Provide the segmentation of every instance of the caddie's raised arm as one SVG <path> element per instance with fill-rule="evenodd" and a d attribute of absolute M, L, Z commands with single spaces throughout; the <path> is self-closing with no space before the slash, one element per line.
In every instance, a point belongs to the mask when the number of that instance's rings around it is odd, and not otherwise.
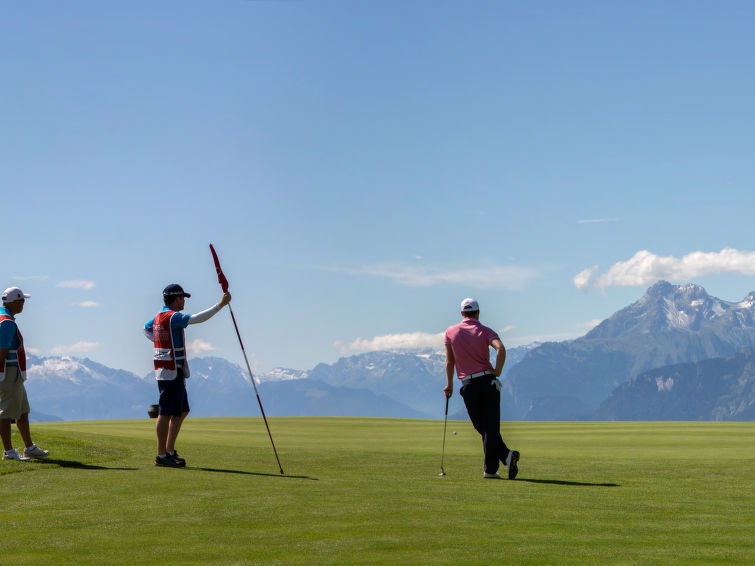
<path fill-rule="evenodd" d="M 218 303 L 207 309 L 195 314 L 191 315 L 188 321 L 188 324 L 195 324 L 204 322 L 208 320 L 218 312 L 231 301 L 231 294 L 226 291 Z"/>

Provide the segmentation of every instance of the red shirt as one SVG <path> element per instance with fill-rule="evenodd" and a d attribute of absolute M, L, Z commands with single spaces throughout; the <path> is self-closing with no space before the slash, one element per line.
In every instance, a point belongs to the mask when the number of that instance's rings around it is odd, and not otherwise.
<path fill-rule="evenodd" d="M 445 335 L 445 345 L 451 345 L 454 357 L 457 376 L 460 380 L 468 375 L 484 371 L 495 371 L 490 361 L 490 353 L 489 349 L 491 341 L 500 338 L 495 331 L 483 325 L 476 319 L 467 317 L 462 322 L 447 329 Z"/>

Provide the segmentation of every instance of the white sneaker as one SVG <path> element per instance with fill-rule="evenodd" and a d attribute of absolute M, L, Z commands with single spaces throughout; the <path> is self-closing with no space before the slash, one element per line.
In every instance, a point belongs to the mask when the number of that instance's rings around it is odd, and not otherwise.
<path fill-rule="evenodd" d="M 33 458 L 41 459 L 49 456 L 49 451 L 39 448 L 34 444 L 30 447 L 26 447 L 24 450 L 24 457 L 28 459 Z"/>
<path fill-rule="evenodd" d="M 485 472 L 484 474 L 484 478 L 489 479 L 502 479 L 502 478 L 499 473 L 489 473 Z"/>
<path fill-rule="evenodd" d="M 23 456 L 22 457 L 16 449 L 12 449 L 4 451 L 2 460 L 8 460 L 25 461 L 31 459 Z"/>

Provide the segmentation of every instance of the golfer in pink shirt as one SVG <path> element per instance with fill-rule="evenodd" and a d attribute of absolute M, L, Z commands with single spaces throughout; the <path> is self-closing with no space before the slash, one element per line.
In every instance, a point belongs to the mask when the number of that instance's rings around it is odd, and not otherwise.
<path fill-rule="evenodd" d="M 508 469 L 508 479 L 514 479 L 518 472 L 518 462 L 520 455 L 518 451 L 509 449 L 503 441 L 500 432 L 500 396 L 501 382 L 497 379 L 501 374 L 506 359 L 506 350 L 497 333 L 479 322 L 479 305 L 475 299 L 468 298 L 461 302 L 462 322 L 447 329 L 445 336 L 447 385 L 443 389 L 448 399 L 453 393 L 453 383 L 454 371 L 461 382 L 460 392 L 474 427 L 482 436 L 484 455 L 484 478 L 502 478 L 498 473 L 499 462 L 503 462 Z M 495 369 L 490 362 L 490 346 L 497 351 Z"/>

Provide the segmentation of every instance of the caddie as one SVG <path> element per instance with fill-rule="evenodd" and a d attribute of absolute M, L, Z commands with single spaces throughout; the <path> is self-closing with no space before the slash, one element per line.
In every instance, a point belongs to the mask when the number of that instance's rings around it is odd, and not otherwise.
<path fill-rule="evenodd" d="M 164 308 L 144 326 L 144 334 L 153 342 L 154 348 L 153 358 L 155 373 L 160 394 L 156 427 L 157 445 L 158 454 L 155 459 L 155 465 L 167 467 L 185 467 L 186 461 L 177 454 L 175 445 L 182 423 L 190 411 L 185 381 L 190 375 L 186 352 L 184 329 L 189 325 L 204 322 L 213 316 L 232 300 L 230 293 L 225 293 L 217 304 L 199 313 L 191 315 L 181 313 L 185 305 L 185 298 L 192 296 L 177 284 L 169 284 L 163 291 Z"/>
<path fill-rule="evenodd" d="M 49 456 L 49 451 L 39 448 L 32 442 L 28 416 L 30 408 L 24 384 L 26 377 L 26 360 L 23 339 L 14 318 L 23 311 L 26 299 L 31 297 L 16 286 L 5 289 L 2 295 L 2 307 L 0 307 L 0 436 L 4 447 L 3 460 L 28 460 L 34 458 L 44 458 Z M 22 454 L 12 447 L 11 423 L 14 419 L 25 446 Z"/>

